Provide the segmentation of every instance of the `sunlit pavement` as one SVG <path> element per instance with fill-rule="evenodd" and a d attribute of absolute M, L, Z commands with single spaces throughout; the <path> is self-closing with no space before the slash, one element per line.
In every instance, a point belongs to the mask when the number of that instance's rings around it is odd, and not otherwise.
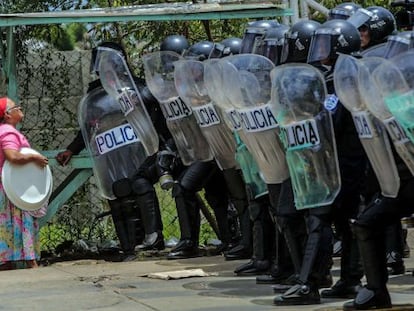
<path fill-rule="evenodd" d="M 272 305 L 272 301 L 275 296 L 270 285 L 256 285 L 254 277 L 237 277 L 233 275 L 234 268 L 247 261 L 225 261 L 222 256 L 215 256 L 171 261 L 160 259 L 117 263 L 92 260 L 85 260 L 57 263 L 50 266 L 33 269 L 6 271 L 0 271 L 0 310 L 151 310 L 239 310 L 341 310 L 341 306 L 346 300 L 322 299 L 321 305 L 282 307 Z M 407 308 L 406 304 L 414 304 L 414 278 L 411 273 L 414 268 L 414 259 L 411 257 L 404 260 L 407 270 L 405 275 L 391 276 L 388 287 L 396 310 L 414 310 L 414 306 Z M 214 276 L 185 278 L 174 280 L 163 280 L 144 277 L 147 273 L 172 271 L 199 268 Z M 409 229 L 408 243 L 414 257 L 414 229 Z M 333 273 L 335 282 L 339 274 L 338 260 L 336 258 Z"/>

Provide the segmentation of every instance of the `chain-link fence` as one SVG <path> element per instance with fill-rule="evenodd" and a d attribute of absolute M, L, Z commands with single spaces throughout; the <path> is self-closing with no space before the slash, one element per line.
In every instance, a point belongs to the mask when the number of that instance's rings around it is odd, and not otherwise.
<path fill-rule="evenodd" d="M 62 52 L 41 48 L 41 49 L 29 51 L 21 55 L 18 53 L 17 75 L 18 79 L 18 96 L 24 111 L 25 117 L 20 130 L 28 137 L 32 147 L 38 150 L 56 150 L 65 149 L 75 136 L 79 129 L 77 118 L 77 107 L 86 90 L 91 78 L 89 71 L 91 51 L 72 51 Z M 57 246 L 65 241 L 92 240 L 97 243 L 116 238 L 111 217 L 99 217 L 109 210 L 107 201 L 101 198 L 95 182 L 93 175 L 75 194 L 64 206 L 60 207 L 57 213 L 48 224 L 41 229 L 41 235 L 42 249 L 50 251 L 54 251 Z M 167 239 L 179 236 L 178 224 L 174 202 L 170 192 L 163 191 L 157 186 L 164 226 L 164 235 Z M 54 189 L 73 171 L 70 166 L 65 167 L 53 166 Z M 208 237 L 214 237 L 213 232 L 207 222 L 203 219 L 201 242 L 203 244 Z"/>

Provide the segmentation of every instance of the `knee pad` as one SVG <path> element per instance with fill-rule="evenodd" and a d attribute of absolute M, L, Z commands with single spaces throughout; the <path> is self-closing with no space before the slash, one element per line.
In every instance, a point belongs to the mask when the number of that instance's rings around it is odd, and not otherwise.
<path fill-rule="evenodd" d="M 141 177 L 136 179 L 132 182 L 132 190 L 135 194 L 139 195 L 143 195 L 149 192 L 155 192 L 155 190 L 151 182 L 145 178 Z"/>
<path fill-rule="evenodd" d="M 355 221 L 357 225 L 374 228 L 379 227 L 384 227 L 391 222 L 399 218 L 398 211 L 396 205 L 398 199 L 385 197 L 380 195 L 373 199 L 368 205 L 357 217 Z"/>
<path fill-rule="evenodd" d="M 117 198 L 123 198 L 128 196 L 132 193 L 131 180 L 128 178 L 124 178 L 116 181 L 112 184 L 112 190 L 114 194 Z"/>

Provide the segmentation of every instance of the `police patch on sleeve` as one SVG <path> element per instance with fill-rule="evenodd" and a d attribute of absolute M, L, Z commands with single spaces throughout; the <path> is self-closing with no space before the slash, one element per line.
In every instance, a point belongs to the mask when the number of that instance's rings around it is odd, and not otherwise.
<path fill-rule="evenodd" d="M 327 110 L 332 111 L 332 112 L 336 110 L 338 103 L 339 99 L 338 98 L 335 94 L 328 94 L 324 102 L 324 106 Z"/>

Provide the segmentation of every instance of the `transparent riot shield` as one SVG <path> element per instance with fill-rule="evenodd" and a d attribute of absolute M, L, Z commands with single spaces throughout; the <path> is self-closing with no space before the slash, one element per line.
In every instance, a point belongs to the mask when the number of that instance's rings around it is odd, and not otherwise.
<path fill-rule="evenodd" d="M 231 103 L 226 90 L 223 86 L 223 82 L 226 78 L 225 73 L 221 68 L 220 62 L 216 59 L 212 59 L 204 62 L 204 79 L 207 90 L 210 97 L 216 106 L 216 108 L 223 112 L 224 120 L 229 129 L 232 133 L 237 147 L 235 156 L 236 160 L 242 171 L 244 180 L 247 188 L 249 190 L 252 197 L 257 198 L 267 193 L 267 186 L 263 178 L 263 175 L 255 160 L 244 142 L 246 138 L 241 126 L 240 118 L 236 110 Z"/>
<path fill-rule="evenodd" d="M 190 106 L 180 98 L 175 87 L 174 74 L 174 62 L 178 61 L 183 58 L 175 52 L 165 51 L 161 51 L 143 55 L 143 61 L 146 81 L 150 90 L 159 102 L 163 113 L 166 119 L 167 125 L 173 137 L 182 161 L 185 165 L 189 165 L 196 161 L 207 161 L 213 159 L 213 154 L 207 141 L 203 135 Z"/>
<path fill-rule="evenodd" d="M 232 133 L 224 121 L 221 109 L 215 103 L 210 97 L 204 79 L 204 62 L 193 60 L 181 60 L 174 63 L 175 70 L 174 73 L 176 90 L 183 101 L 191 106 L 193 113 L 202 132 L 209 144 L 214 155 L 216 161 L 221 169 L 227 169 L 237 167 L 237 163 L 235 159 L 236 145 Z"/>
<path fill-rule="evenodd" d="M 133 128 L 127 121 L 118 101 L 107 93 L 104 89 L 100 87 L 90 92 L 84 96 L 79 105 L 78 112 L 78 120 L 86 146 L 93 162 L 93 169 L 96 180 L 102 196 L 107 199 L 112 200 L 116 198 L 112 190 L 113 183 L 118 180 L 132 177 L 147 157 L 147 153 L 142 142 L 135 133 Z"/>
<path fill-rule="evenodd" d="M 297 209 L 314 208 L 331 204 L 335 199 L 340 190 L 340 175 L 336 149 L 336 145 L 331 115 L 323 106 L 327 93 L 324 78 L 320 71 L 312 66 L 305 64 L 296 64 L 292 63 L 277 67 L 271 72 L 272 86 L 272 106 L 281 128 L 281 137 L 286 150 L 286 156 L 289 168 Z"/>
<path fill-rule="evenodd" d="M 220 60 L 220 65 L 224 78 L 222 88 L 227 92 L 232 106 L 236 109 L 242 125 L 243 136 L 241 137 L 254 158 L 259 167 L 264 179 L 267 184 L 277 184 L 282 182 L 289 177 L 289 173 L 285 157 L 285 153 L 280 142 L 278 124 L 269 104 L 271 83 L 270 78 L 270 72 L 274 67 L 273 63 L 268 59 L 260 55 L 252 54 L 242 54 L 224 58 Z"/>
<path fill-rule="evenodd" d="M 100 48 L 99 53 L 99 66 L 100 80 L 105 91 L 117 101 L 125 118 L 132 127 L 136 135 L 141 142 L 148 156 L 157 152 L 159 144 L 157 133 L 149 116 L 141 98 L 139 91 L 130 72 L 127 64 L 121 53 L 112 49 Z"/>
<path fill-rule="evenodd" d="M 414 143 L 414 80 L 413 76 L 414 64 L 414 51 L 409 51 L 400 54 L 386 62 L 384 61 L 378 68 L 373 71 L 372 75 L 375 82 L 380 90 L 386 106 L 395 118 L 403 128 L 408 138 Z"/>
<path fill-rule="evenodd" d="M 356 129 L 363 147 L 368 157 L 380 185 L 382 194 L 387 197 L 396 197 L 399 189 L 399 176 L 389 140 L 385 130 L 381 122 L 370 113 L 362 97 L 359 86 L 359 74 L 361 65 L 357 58 L 347 55 L 341 54 L 336 62 L 334 74 L 334 82 L 337 95 L 344 107 L 351 112 Z"/>
<path fill-rule="evenodd" d="M 358 83 L 362 98 L 362 99 L 371 113 L 377 118 L 382 121 L 394 145 L 396 151 L 414 176 L 414 145 L 408 138 L 404 130 L 385 104 L 382 92 L 378 89 L 378 85 L 374 81 L 372 75 L 373 71 L 378 68 L 384 63 L 384 59 L 379 57 L 369 57 L 360 59 L 360 67 L 358 79 Z"/>

